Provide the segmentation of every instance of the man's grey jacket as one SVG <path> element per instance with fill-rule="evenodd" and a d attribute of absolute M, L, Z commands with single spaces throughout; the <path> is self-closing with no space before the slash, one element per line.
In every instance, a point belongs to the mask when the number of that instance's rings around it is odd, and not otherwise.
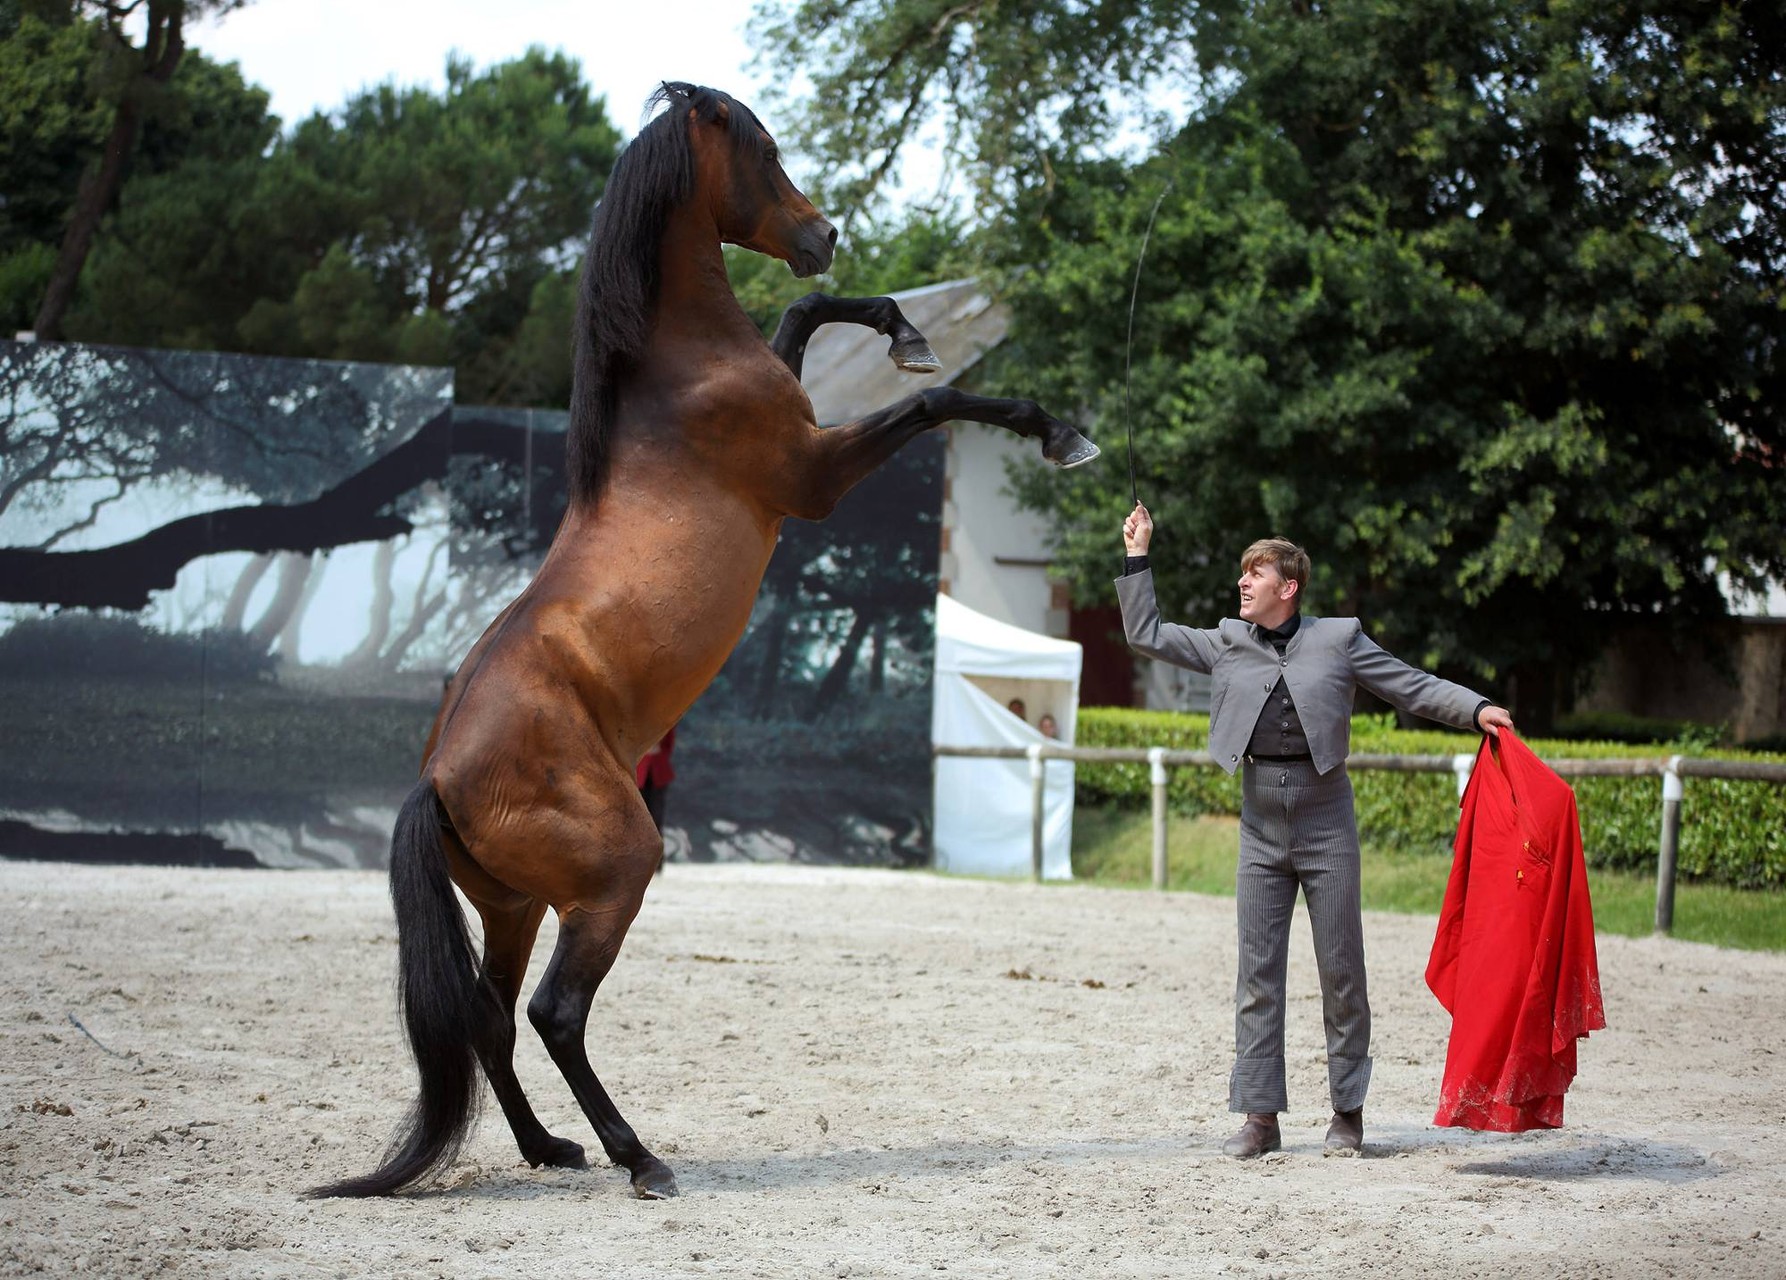
<path fill-rule="evenodd" d="M 1116 579 L 1128 643 L 1136 653 L 1212 676 L 1209 752 L 1230 775 L 1239 766 L 1260 715 L 1280 675 L 1284 679 L 1305 732 L 1315 768 L 1323 775 L 1347 759 L 1355 688 L 1361 687 L 1403 711 L 1463 728 L 1473 727 L 1477 709 L 1487 700 L 1475 692 L 1399 661 L 1364 635 L 1357 618 L 1319 618 L 1306 615 L 1281 656 L 1257 626 L 1230 617 L 1213 629 L 1198 629 L 1160 620 L 1151 569 Z"/>

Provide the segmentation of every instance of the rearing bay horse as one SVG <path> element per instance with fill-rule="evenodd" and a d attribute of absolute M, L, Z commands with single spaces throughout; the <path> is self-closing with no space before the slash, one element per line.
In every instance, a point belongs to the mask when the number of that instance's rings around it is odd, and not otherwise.
<path fill-rule="evenodd" d="M 707 687 L 741 637 L 784 518 L 823 519 L 847 491 L 918 434 L 953 418 L 992 423 L 1040 441 L 1044 456 L 1063 467 L 1091 460 L 1097 447 L 1032 403 L 929 388 L 848 425 L 819 430 L 798 377 L 807 340 L 825 322 L 864 323 L 891 338 L 890 357 L 910 370 L 938 367 L 926 341 L 888 299 L 840 299 L 814 293 L 792 306 L 768 344 L 731 294 L 720 246 L 729 242 L 784 260 L 803 279 L 830 266 L 837 232 L 784 175 L 774 143 L 749 109 L 712 88 L 665 83 L 651 101 L 666 106 L 621 154 L 597 209 L 580 285 L 568 447 L 570 506 L 538 573 L 474 646 L 448 690 L 426 748 L 422 775 L 395 822 L 389 875 L 398 928 L 401 1009 L 420 1076 L 419 1096 L 377 1170 L 314 1190 L 313 1195 L 364 1196 L 391 1194 L 451 1162 L 477 1113 L 479 1063 L 526 1159 L 532 1166 L 585 1166 L 583 1147 L 542 1127 L 514 1074 L 515 1005 L 537 931 L 548 907 L 558 913 L 558 944 L 527 1013 L 612 1161 L 627 1168 L 639 1197 L 675 1195 L 672 1171 L 644 1147 L 595 1077 L 583 1043 L 592 1001 L 642 903 L 662 842 L 634 783 L 634 765 Z M 455 883 L 482 917 L 485 953 L 475 956 Z"/>

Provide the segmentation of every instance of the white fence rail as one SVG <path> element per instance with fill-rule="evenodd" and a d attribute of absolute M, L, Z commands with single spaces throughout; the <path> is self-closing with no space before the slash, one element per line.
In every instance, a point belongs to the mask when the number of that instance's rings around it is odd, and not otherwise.
<path fill-rule="evenodd" d="M 1786 765 L 1758 762 L 1718 760 L 1678 756 L 1631 759 L 1557 759 L 1544 762 L 1563 777 L 1661 777 L 1661 812 L 1655 917 L 1655 931 L 1666 934 L 1672 927 L 1684 776 L 1786 783 Z M 1170 767 L 1219 767 L 1209 752 L 1145 748 L 1073 747 L 1050 743 L 1025 747 L 933 746 L 933 754 L 938 757 L 1029 760 L 1033 791 L 1031 841 L 1032 879 L 1041 880 L 1043 840 L 1042 825 L 1045 761 L 1054 759 L 1085 763 L 1144 763 L 1149 765 L 1152 794 L 1152 878 L 1155 889 L 1164 889 L 1166 881 L 1166 799 Z M 1350 755 L 1346 767 L 1352 771 L 1426 772 L 1455 774 L 1460 797 L 1469 780 L 1475 754 L 1439 755 L 1362 754 Z"/>

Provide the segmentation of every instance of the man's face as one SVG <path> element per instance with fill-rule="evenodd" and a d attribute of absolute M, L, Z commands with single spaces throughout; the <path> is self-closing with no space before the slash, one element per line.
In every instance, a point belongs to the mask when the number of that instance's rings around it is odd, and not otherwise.
<path fill-rule="evenodd" d="M 1274 629 L 1286 622 L 1295 610 L 1296 583 L 1284 579 L 1275 564 L 1260 560 L 1243 571 L 1238 582 L 1240 597 L 1240 619 Z"/>

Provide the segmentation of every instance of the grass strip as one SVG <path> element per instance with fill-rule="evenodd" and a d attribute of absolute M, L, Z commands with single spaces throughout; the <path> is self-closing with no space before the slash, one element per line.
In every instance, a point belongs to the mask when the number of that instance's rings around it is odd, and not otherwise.
<path fill-rule="evenodd" d="M 1673 938 L 1749 950 L 1786 950 L 1786 891 L 1744 891 L 1717 885 L 1680 882 L 1676 890 Z M 1075 810 L 1072 861 L 1077 879 L 1114 886 L 1147 887 L 1151 884 L 1152 821 L 1148 812 L 1110 805 L 1080 806 Z M 1238 819 L 1168 815 L 1168 889 L 1232 896 L 1238 843 Z M 1450 870 L 1450 857 L 1396 851 L 1368 843 L 1362 849 L 1362 896 L 1364 909 L 1437 916 Z M 1653 931 L 1656 886 L 1653 875 L 1591 868 L 1590 887 L 1597 932 L 1641 937 Z"/>

